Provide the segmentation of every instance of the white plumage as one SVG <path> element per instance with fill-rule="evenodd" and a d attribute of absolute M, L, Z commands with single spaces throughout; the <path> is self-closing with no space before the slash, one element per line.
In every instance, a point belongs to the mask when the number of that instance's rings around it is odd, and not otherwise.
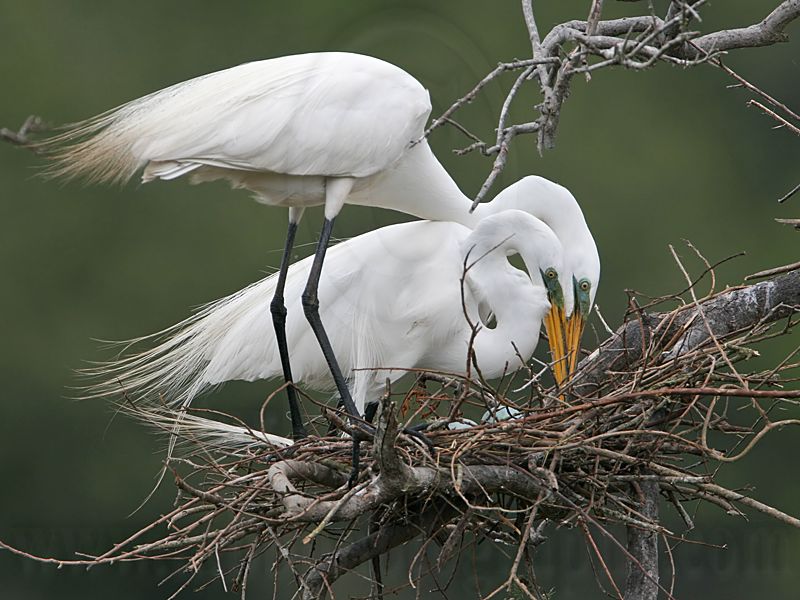
<path fill-rule="evenodd" d="M 510 210 L 483 219 L 473 231 L 456 223 L 422 221 L 389 226 L 341 243 L 329 249 L 319 288 L 321 315 L 343 373 L 347 375 L 358 410 L 379 397 L 386 377 L 394 381 L 413 368 L 465 372 L 471 329 L 462 309 L 460 281 L 467 261 L 464 301 L 472 323 L 480 323 L 480 314 L 494 313 L 496 327 L 482 326 L 474 345 L 477 362 L 486 378 L 523 367 L 516 351 L 526 360 L 536 348 L 541 321 L 550 306 L 543 277 L 556 272 L 550 285 L 568 286 L 572 275 L 564 268 L 562 247 L 553 232 L 539 220 L 522 211 Z M 274 292 L 275 274 L 204 308 L 196 315 L 156 336 L 167 338 L 153 349 L 108 365 L 97 372 L 109 381 L 91 391 L 99 396 L 123 390 L 135 398 L 152 397 L 183 405 L 211 386 L 235 379 L 250 380 L 279 377 L 281 370 L 271 320 L 265 307 Z M 290 266 L 285 295 L 288 308 L 287 337 L 295 380 L 317 390 L 332 389 L 330 374 L 312 332 L 302 314 L 300 299 L 311 258 Z M 506 255 L 519 252 L 531 276 L 511 266 Z"/>
<path fill-rule="evenodd" d="M 122 406 L 122 409 L 152 428 L 169 435 L 170 441 L 170 449 L 183 443 L 208 445 L 216 448 L 228 450 L 238 450 L 255 447 L 269 446 L 279 448 L 291 446 L 294 442 L 290 439 L 241 425 L 234 425 L 218 419 L 206 418 L 190 412 L 173 410 L 168 407 L 136 404 L 133 408 L 129 405 Z"/>
<path fill-rule="evenodd" d="M 469 212 L 471 200 L 464 195 L 421 138 L 431 107 L 428 91 L 404 70 L 376 58 L 350 53 L 332 52 L 295 55 L 248 63 L 179 83 L 77 124 L 40 145 L 54 158 L 53 174 L 102 181 L 125 181 L 143 167 L 143 180 L 174 179 L 189 174 L 194 182 L 226 177 L 234 186 L 250 189 L 259 201 L 269 204 L 305 206 L 324 203 L 325 178 L 356 178 L 346 202 L 394 209 L 426 219 L 453 221 L 473 228 L 484 217 L 509 208 L 518 208 L 539 217 L 557 233 L 577 276 L 592 279 L 592 300 L 599 280 L 599 262 L 596 247 L 577 203 L 568 189 L 540 177 L 526 177 L 501 192 L 492 202 L 478 206 L 474 214 Z"/>
<path fill-rule="evenodd" d="M 475 229 L 484 217 L 515 207 L 541 217 L 564 243 L 567 265 L 582 283 L 581 319 L 575 319 L 556 355 L 572 347 L 570 362 L 578 355 L 575 348 L 600 275 L 596 248 L 577 204 L 568 190 L 540 178 L 526 178 L 500 194 L 495 200 L 469 213 L 470 203 L 421 138 L 431 109 L 429 94 L 417 80 L 398 67 L 372 57 L 336 52 L 296 55 L 250 63 L 203 76 L 163 89 L 66 129 L 64 133 L 39 144 L 55 161 L 51 173 L 67 177 L 81 176 L 91 181 L 126 181 L 142 168 L 144 181 L 189 176 L 193 183 L 223 178 L 236 187 L 248 189 L 261 203 L 289 207 L 289 241 L 306 206 L 325 205 L 325 222 L 316 255 L 319 267 L 336 218 L 345 202 L 393 209 L 427 219 L 450 221 Z M 327 365 L 335 373 L 338 369 L 335 358 L 348 343 L 339 338 L 365 333 L 359 356 L 379 356 L 383 348 L 369 339 L 367 317 L 343 333 L 332 333 L 335 349 Z M 170 374 L 172 387 L 185 393 L 198 382 L 192 374 L 207 368 L 209 385 L 220 359 L 210 367 L 202 356 L 192 352 L 182 370 Z M 564 311 L 548 319 L 548 327 L 559 330 L 552 338 L 561 339 L 565 317 L 573 313 L 572 282 L 564 290 Z M 304 311 L 315 321 L 318 270 L 309 272 Z M 315 383 L 324 375 L 300 364 L 294 376 Z M 296 437 L 302 434 L 292 388 L 288 388 Z M 378 247 L 366 269 L 392 262 Z M 273 309 L 276 328 L 280 328 L 280 289 L 277 285 Z M 252 377 L 231 349 L 232 366 L 225 367 Z M 313 340 L 307 335 L 295 341 L 306 345 L 292 353 L 312 353 Z M 337 387 L 350 413 L 354 409 L 341 377 Z M 299 306 L 293 306 L 289 317 L 298 329 Z M 320 344 L 324 344 L 325 333 L 317 322 L 314 329 Z M 262 295 L 257 310 L 265 311 L 270 298 Z M 343 281 L 358 273 L 331 273 Z M 212 307 L 222 316 L 227 299 Z M 296 276 L 292 278 L 293 294 L 302 286 Z M 148 370 L 148 381 L 156 381 L 158 372 Z M 320 294 L 320 305 L 333 300 Z M 179 331 L 173 345 L 189 331 Z M 336 316 L 335 308 L 325 319 L 326 323 Z M 265 318 L 264 333 L 272 333 Z M 259 359 L 274 360 L 274 353 Z"/>
<path fill-rule="evenodd" d="M 78 125 L 64 135 L 49 140 L 50 147 L 77 141 L 57 155 L 61 175 L 83 175 L 96 180 L 127 180 L 143 166 L 145 182 L 157 178 L 172 179 L 191 172 L 204 179 L 210 166 L 215 175 L 233 177 L 239 184 L 248 185 L 247 173 L 271 173 L 300 176 L 369 177 L 395 163 L 422 132 L 431 108 L 427 91 L 412 77 L 397 67 L 375 58 L 350 53 L 319 53 L 288 56 L 245 64 L 188 80 L 148 95 Z"/>
<path fill-rule="evenodd" d="M 143 167 L 143 180 L 174 179 L 188 174 L 193 182 L 225 178 L 234 186 L 249 189 L 257 200 L 267 204 L 296 207 L 295 217 L 298 221 L 304 206 L 327 203 L 326 218 L 336 216 L 343 202 L 394 209 L 426 219 L 453 221 L 473 228 L 483 217 L 514 207 L 539 217 L 553 229 L 563 244 L 567 262 L 577 279 L 589 281 L 589 305 L 593 302 L 599 279 L 600 266 L 596 246 L 577 203 L 568 189 L 540 177 L 526 177 L 503 191 L 491 202 L 478 206 L 474 213 L 468 212 L 471 204 L 433 154 L 425 139 L 420 141 L 431 107 L 428 92 L 412 75 L 380 59 L 351 53 L 327 52 L 287 56 L 249 63 L 192 79 L 153 93 L 68 128 L 66 132 L 39 144 L 55 161 L 51 174 L 100 181 L 125 181 Z M 572 294 L 566 293 L 566 315 L 572 315 Z"/>
<path fill-rule="evenodd" d="M 143 180 L 172 179 L 189 174 L 194 182 L 224 178 L 234 186 L 249 189 L 261 203 L 289 207 L 289 229 L 280 273 L 284 274 L 297 225 L 306 206 L 325 204 L 324 219 L 314 268 L 309 270 L 303 306 L 347 410 L 353 417 L 356 410 L 318 315 L 317 288 L 323 260 L 335 219 L 346 202 L 385 206 L 420 216 L 438 217 L 438 212 L 428 210 L 404 183 L 425 175 L 425 171 L 435 174 L 447 189 L 456 187 L 424 142 L 417 144 L 430 111 L 429 94 L 415 79 L 402 70 L 376 58 L 346 53 L 318 53 L 270 59 L 213 73 L 161 90 L 77 125 L 40 145 L 56 160 L 52 173 L 67 177 L 82 176 L 91 181 L 125 181 L 143 167 Z M 283 331 L 282 283 L 277 284 L 270 305 L 275 329 Z M 287 389 L 295 439 L 304 435 L 294 390 Z M 287 382 L 292 379 L 282 332 L 275 338 L 282 354 L 282 369 Z M 437 193 L 423 198 L 437 199 Z"/>

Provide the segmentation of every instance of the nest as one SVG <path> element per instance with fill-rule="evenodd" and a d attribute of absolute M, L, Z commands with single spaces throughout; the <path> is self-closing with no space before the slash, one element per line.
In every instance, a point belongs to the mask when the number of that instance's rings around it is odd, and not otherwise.
<path fill-rule="evenodd" d="M 404 568 L 412 585 L 428 573 L 453 569 L 464 549 L 481 541 L 503 546 L 509 557 L 509 573 L 493 592 L 476 590 L 476 597 L 488 597 L 505 590 L 510 597 L 544 598 L 533 573 L 534 553 L 549 525 L 551 540 L 564 528 L 576 528 L 583 536 L 599 577 L 614 595 L 623 596 L 597 540 L 610 540 L 647 583 L 647 545 L 678 535 L 659 522 L 658 499 L 673 507 L 688 529 L 694 527 L 686 503 L 709 503 L 733 515 L 754 509 L 798 528 L 798 519 L 714 481 L 720 465 L 745 457 L 768 432 L 800 421 L 772 419 L 777 409 L 795 405 L 800 391 L 785 389 L 790 359 L 764 372 L 745 372 L 741 364 L 757 354 L 754 346 L 791 329 L 800 298 L 800 275 L 796 272 L 751 286 L 695 298 L 695 291 L 644 305 L 633 295 L 625 322 L 581 366 L 564 389 L 543 388 L 540 373 L 525 369 L 492 385 L 482 379 L 476 364 L 465 377 L 444 373 L 418 373 L 415 386 L 404 395 L 387 388 L 373 427 L 351 423 L 339 411 L 323 406 L 325 431 L 284 449 L 262 441 L 259 431 L 244 429 L 235 444 L 230 436 L 201 435 L 208 418 L 197 413 L 180 415 L 182 452 L 168 463 L 179 491 L 175 509 L 91 563 L 168 558 L 179 560 L 184 590 L 202 572 L 245 597 L 253 560 L 273 548 L 276 562 L 290 568 L 291 580 L 282 583 L 306 599 L 333 593 L 333 583 L 344 574 L 410 540 L 417 540 L 417 554 Z M 453 431 L 446 427 L 457 416 L 490 410 L 499 415 L 504 406 L 518 410 L 508 418 Z M 127 410 L 173 434 L 177 417 L 158 409 L 129 406 Z M 353 462 L 352 441 L 342 431 L 361 437 L 360 475 L 354 485 L 347 485 Z M 403 431 L 406 424 L 424 419 L 431 424 L 425 434 L 432 447 Z M 369 586 L 380 596 L 383 585 L 378 568 Z M 628 529 L 627 541 L 617 540 L 620 524 Z M 418 559 L 433 550 L 435 561 Z"/>

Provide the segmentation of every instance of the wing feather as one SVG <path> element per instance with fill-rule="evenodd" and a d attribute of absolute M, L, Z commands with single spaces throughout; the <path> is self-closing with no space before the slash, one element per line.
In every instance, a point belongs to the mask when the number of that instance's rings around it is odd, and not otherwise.
<path fill-rule="evenodd" d="M 100 382 L 84 388 L 84 398 L 125 395 L 135 401 L 186 406 L 208 389 L 231 380 L 251 381 L 279 377 L 282 372 L 269 305 L 277 283 L 277 274 L 273 274 L 226 297 L 203 306 L 191 317 L 158 333 L 124 342 L 121 358 L 84 370 L 83 375 Z M 345 373 L 349 373 L 352 363 L 350 355 L 350 325 L 360 309 L 359 304 L 369 300 L 358 294 L 359 287 L 354 280 L 364 273 L 361 269 L 369 239 L 368 235 L 330 247 L 320 283 L 319 295 L 326 324 Z M 295 379 L 312 388 L 322 390 L 329 389 L 332 383 L 323 355 L 303 313 L 301 298 L 314 256 L 290 265 L 284 294 L 289 311 L 286 330 Z M 124 356 L 128 348 L 151 343 L 151 348 Z"/>
<path fill-rule="evenodd" d="M 418 81 L 398 67 L 372 57 L 347 53 L 313 53 L 276 58 L 248 63 L 179 83 L 67 128 L 64 132 L 38 145 L 56 161 L 48 173 L 69 178 L 83 177 L 90 181 L 124 182 L 149 163 L 176 163 L 191 171 L 187 164 L 220 166 L 231 169 L 275 172 L 280 174 L 366 177 L 396 162 L 412 140 L 419 138 L 431 109 L 428 93 Z M 187 172 L 166 170 L 167 179 Z M 145 177 L 160 176 L 157 164 Z"/>
<path fill-rule="evenodd" d="M 469 230 L 455 223 L 417 221 L 381 228 L 333 246 L 328 252 L 319 286 L 320 314 L 343 374 L 349 379 L 360 407 L 380 393 L 386 376 L 397 379 L 405 372 L 378 369 L 415 367 L 423 357 L 438 365 L 435 354 L 450 337 L 456 324 L 462 323 L 458 286 L 461 264 L 458 242 Z M 101 382 L 85 389 L 85 397 L 105 397 L 125 394 L 134 401 L 185 406 L 209 388 L 233 380 L 254 380 L 280 377 L 282 372 L 269 305 L 275 290 L 278 275 L 272 275 L 233 294 L 202 307 L 195 315 L 157 334 L 130 341 L 127 345 L 154 344 L 151 348 L 87 370 L 86 374 Z M 332 389 L 332 380 L 319 345 L 306 320 L 300 301 L 314 257 L 309 257 L 290 266 L 284 295 L 288 312 L 286 330 L 294 379 L 317 391 Z"/>

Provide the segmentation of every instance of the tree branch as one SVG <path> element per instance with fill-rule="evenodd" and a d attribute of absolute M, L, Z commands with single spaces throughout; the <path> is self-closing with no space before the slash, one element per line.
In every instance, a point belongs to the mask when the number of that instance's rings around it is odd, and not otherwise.
<path fill-rule="evenodd" d="M 627 525 L 627 548 L 632 558 L 627 559 L 627 575 L 624 596 L 624 600 L 657 600 L 659 590 L 658 549 L 658 536 L 656 532 L 631 525 Z M 659 523 L 659 484 L 654 481 L 642 481 L 638 483 L 640 502 L 639 512 L 645 520 L 655 523 Z"/>
<path fill-rule="evenodd" d="M 621 326 L 597 351 L 582 361 L 573 379 L 572 390 L 579 396 L 593 396 L 599 394 L 604 386 L 611 384 L 618 385 L 620 374 L 628 371 L 639 362 L 654 342 L 654 334 L 658 334 L 655 342 L 664 343 L 671 342 L 662 357 L 662 362 L 676 359 L 710 341 L 712 336 L 720 338 L 760 323 L 767 324 L 788 317 L 800 307 L 800 271 L 794 271 L 754 285 L 730 290 L 719 294 L 699 305 L 712 328 L 711 333 L 692 305 L 688 305 L 678 314 L 641 313 Z"/>
<path fill-rule="evenodd" d="M 350 497 L 343 503 L 338 501 L 321 501 L 298 491 L 292 481 L 310 481 L 333 488 L 341 487 L 346 481 L 345 475 L 320 464 L 306 461 L 284 460 L 270 466 L 268 478 L 274 491 L 281 496 L 285 511 L 283 518 L 298 522 L 319 522 L 326 518 L 332 521 L 345 521 L 354 519 L 384 504 L 406 495 L 439 494 L 457 493 L 461 495 L 486 494 L 502 491 L 528 499 L 535 498 L 540 491 L 548 493 L 550 489 L 549 482 L 531 473 L 506 465 L 464 465 L 459 468 L 459 478 L 456 482 L 434 467 L 404 467 L 402 479 L 398 478 L 396 473 L 379 475 L 358 494 Z"/>
<path fill-rule="evenodd" d="M 31 133 L 46 131 L 48 127 L 41 118 L 35 115 L 30 115 L 16 132 L 4 127 L 0 129 L 0 140 L 16 145 L 30 148 L 34 153 L 38 153 L 35 147 L 31 146 L 32 141 L 29 137 Z"/>
<path fill-rule="evenodd" d="M 490 171 L 475 197 L 473 207 L 485 198 L 505 167 L 512 139 L 519 134 L 537 133 L 539 153 L 554 146 L 562 107 L 569 94 L 572 78 L 579 73 L 590 74 L 602 69 L 617 66 L 635 70 L 647 69 L 662 61 L 687 67 L 706 63 L 727 50 L 768 45 L 788 40 L 785 28 L 800 15 L 800 0 L 785 0 L 760 22 L 746 27 L 701 34 L 688 30 L 689 24 L 700 21 L 699 10 L 707 0 L 672 1 L 664 19 L 651 14 L 601 21 L 602 0 L 592 0 L 587 20 L 572 20 L 556 25 L 543 38 L 537 24 L 532 0 L 521 0 L 522 11 L 530 42 L 531 60 L 502 63 L 437 119 L 425 134 L 448 121 L 454 112 L 469 102 L 484 85 L 509 70 L 527 68 L 531 71 L 517 80 L 508 93 L 498 120 L 494 146 L 477 139 L 459 154 L 477 149 L 487 155 L 496 155 Z M 537 79 L 542 100 L 537 106 L 538 117 L 525 123 L 508 125 L 505 118 L 522 82 Z M 590 64 L 590 56 L 601 59 Z"/>
<path fill-rule="evenodd" d="M 317 563 L 308 570 L 302 579 L 302 600 L 316 600 L 325 598 L 328 588 L 342 575 L 371 559 L 380 556 L 398 546 L 412 540 L 420 535 L 430 536 L 445 523 L 458 514 L 457 510 L 448 504 L 437 504 L 426 509 L 413 518 L 385 525 L 376 532 L 336 551 L 331 555 Z"/>
<path fill-rule="evenodd" d="M 785 0 L 759 23 L 751 25 L 747 27 L 720 31 L 705 35 L 695 40 L 692 45 L 696 47 L 695 52 L 688 48 L 684 51 L 687 58 L 695 58 L 701 53 L 709 54 L 713 52 L 718 52 L 749 47 L 760 47 L 788 41 L 788 36 L 784 30 L 789 24 L 800 16 L 800 0 Z"/>

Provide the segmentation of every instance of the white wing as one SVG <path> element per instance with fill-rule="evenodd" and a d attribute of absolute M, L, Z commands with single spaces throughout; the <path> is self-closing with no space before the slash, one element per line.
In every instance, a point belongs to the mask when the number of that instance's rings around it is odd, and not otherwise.
<path fill-rule="evenodd" d="M 269 306 L 277 280 L 277 273 L 252 284 L 237 292 L 202 307 L 191 317 L 158 333 L 126 342 L 126 347 L 157 341 L 156 345 L 151 348 L 84 371 L 87 376 L 102 381 L 86 389 L 86 398 L 125 394 L 136 400 L 150 399 L 174 405 L 187 405 L 196 397 L 211 386 L 232 380 L 249 380 L 266 379 L 278 376 L 281 370 Z M 303 288 L 312 257 L 291 266 L 287 279 L 287 292 Z M 289 345 L 293 348 L 304 344 L 303 332 L 294 331 Z M 290 308 L 291 323 L 295 322 L 294 307 Z M 335 256 L 335 247 L 329 250 L 329 254 Z"/>
<path fill-rule="evenodd" d="M 56 162 L 53 175 L 81 176 L 100 181 L 126 181 L 139 169 L 149 164 L 156 177 L 175 178 L 204 165 L 247 171 L 266 171 L 280 174 L 366 177 L 394 163 L 415 139 L 419 138 L 431 109 L 428 93 L 418 81 L 400 68 L 373 57 L 347 53 L 311 53 L 259 61 L 208 74 L 161 90 L 78 124 L 66 132 L 42 143 L 41 148 L 51 151 Z"/>
<path fill-rule="evenodd" d="M 462 321 L 458 283 L 461 266 L 458 241 L 470 231 L 458 224 L 443 222 L 414 222 L 384 227 L 329 248 L 319 287 L 320 314 L 342 371 L 353 383 L 359 406 L 374 397 L 375 388 L 382 388 L 386 373 L 353 370 L 380 367 L 413 367 L 445 344 L 456 322 Z M 282 373 L 269 306 L 278 276 L 273 275 L 202 308 L 194 316 L 163 331 L 130 343 L 160 341 L 153 348 L 86 371 L 89 376 L 104 380 L 86 390 L 87 397 L 127 394 L 137 400 L 148 398 L 185 406 L 209 387 L 233 380 L 270 379 Z M 284 295 L 288 311 L 286 331 L 294 380 L 317 390 L 332 389 L 329 369 L 302 310 L 301 299 L 313 256 L 290 266 Z M 404 373 L 397 371 L 390 375 L 395 380 Z"/>

